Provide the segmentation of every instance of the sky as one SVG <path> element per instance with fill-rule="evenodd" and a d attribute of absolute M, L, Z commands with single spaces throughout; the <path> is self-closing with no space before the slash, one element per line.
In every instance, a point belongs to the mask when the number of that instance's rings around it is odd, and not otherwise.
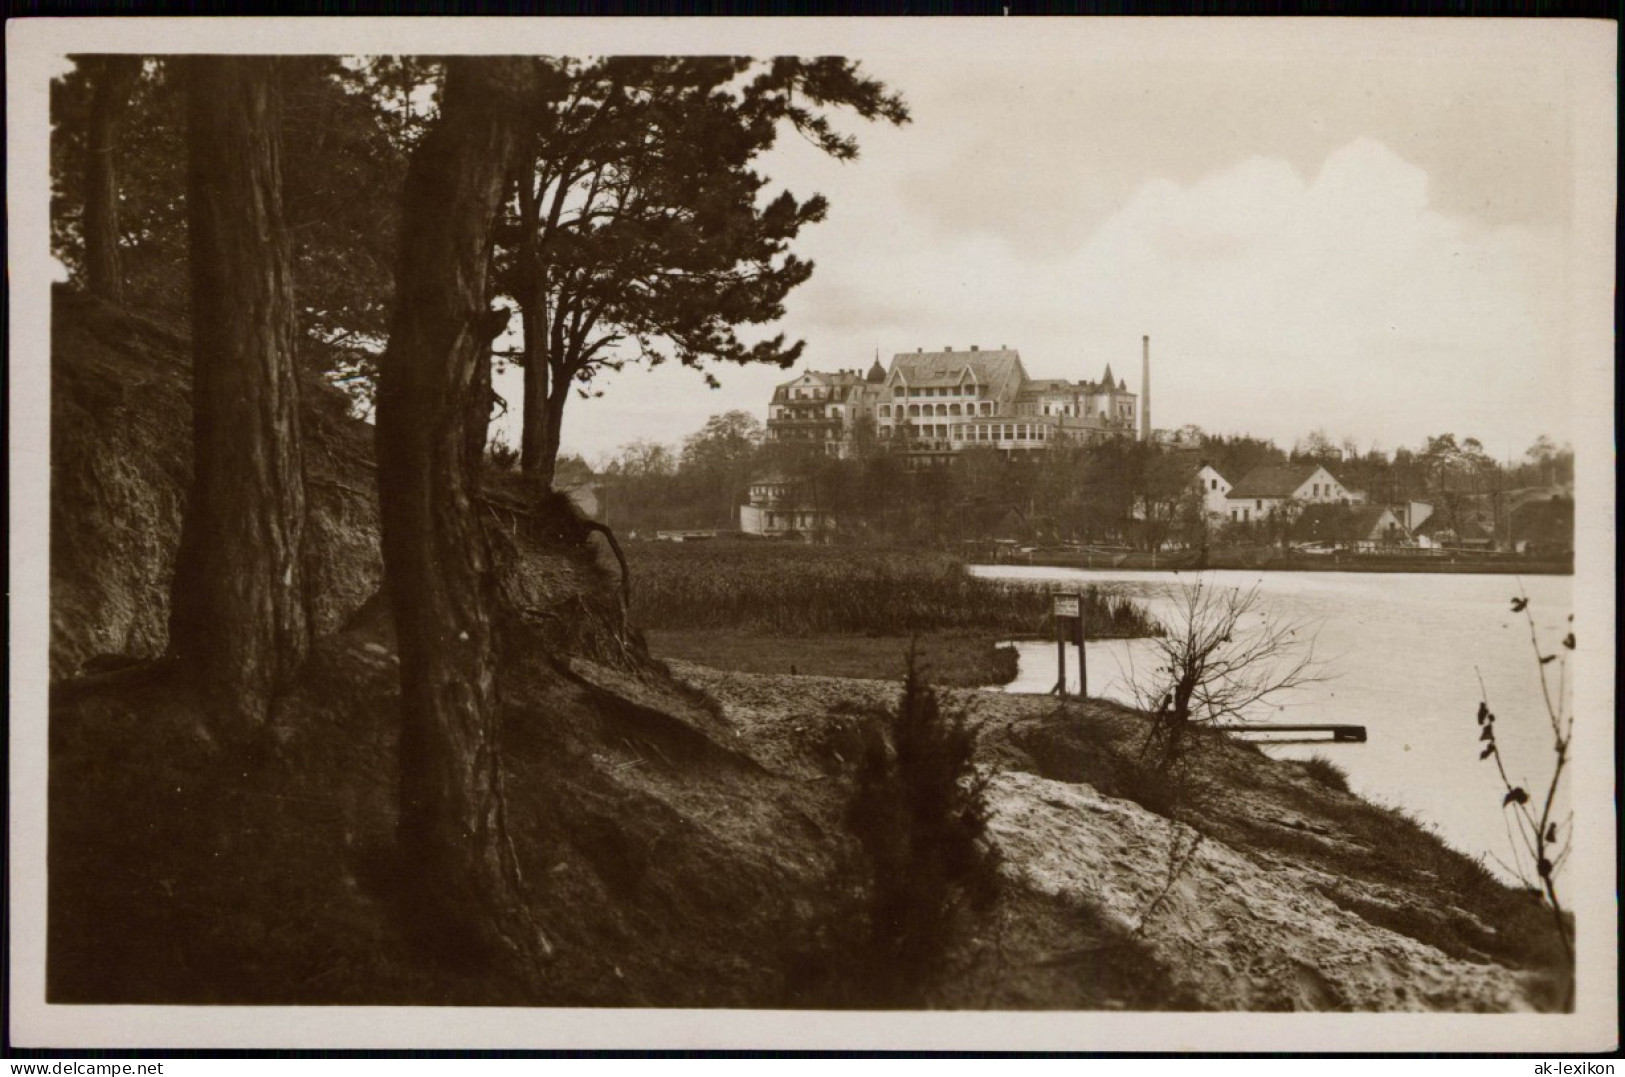
<path fill-rule="evenodd" d="M 1458 48 L 1300 48 L 1267 37 L 1218 47 L 1187 35 L 1156 48 L 1113 50 L 1108 43 L 1014 54 L 1008 50 L 847 52 L 906 98 L 913 121 L 900 129 L 839 117 L 862 145 L 857 162 L 833 162 L 793 135 L 761 163 L 773 189 L 828 197 L 829 219 L 804 231 L 795 248 L 817 266 L 771 331 L 808 342 L 801 369 L 860 368 L 904 350 L 1008 346 L 1019 351 L 1031 377 L 1097 378 L 1106 364 L 1138 391 L 1142 334 L 1151 337 L 1153 426 L 1263 435 L 1286 447 L 1312 430 L 1388 451 L 1446 431 L 1479 438 L 1495 457 L 1520 456 L 1538 435 L 1570 439 L 1576 163 L 1573 88 L 1558 52 L 1520 46 L 1517 34 Z M 597 462 L 634 438 L 677 444 L 713 414 L 743 408 L 764 420 L 771 388 L 795 373 L 774 368 L 715 370 L 723 388 L 710 390 L 694 370 L 631 368 L 599 380 L 601 399 L 571 401 L 564 420 L 563 448 Z M 517 400 L 517 380 L 498 389 Z"/>
<path fill-rule="evenodd" d="M 1613 226 L 1614 136 L 1584 126 L 1601 85 L 1612 121 L 1613 63 L 1560 20 L 1303 20 L 770 20 L 525 21 L 494 35 L 482 20 L 398 20 L 357 39 L 344 20 L 329 20 L 331 42 L 285 26 L 278 47 L 329 51 L 621 51 L 840 52 L 905 96 L 913 121 L 902 128 L 835 116 L 861 143 L 857 161 L 834 162 L 791 133 L 761 163 L 768 193 L 825 194 L 829 218 L 804 230 L 794 249 L 817 268 L 788 299 L 784 319 L 744 334 L 805 340 L 804 360 L 795 369 L 716 367 L 717 390 L 692 369 L 632 367 L 594 382 L 602 397 L 572 400 L 564 418 L 563 449 L 598 463 L 634 439 L 677 445 L 719 412 L 742 408 L 765 420 L 771 388 L 803 369 L 863 368 L 905 350 L 1007 346 L 1018 350 L 1031 377 L 1097 378 L 1107 363 L 1138 392 L 1142 334 L 1151 337 L 1153 426 L 1261 435 L 1287 448 L 1310 431 L 1388 451 L 1445 432 L 1478 437 L 1495 457 L 1518 457 L 1540 435 L 1571 441 L 1576 414 L 1609 378 L 1605 319 L 1590 318 L 1577 298 L 1610 301 L 1612 282 L 1577 252 Z M 518 371 L 497 378 L 507 400 L 521 399 Z M 517 445 L 517 407 L 496 428 Z"/>

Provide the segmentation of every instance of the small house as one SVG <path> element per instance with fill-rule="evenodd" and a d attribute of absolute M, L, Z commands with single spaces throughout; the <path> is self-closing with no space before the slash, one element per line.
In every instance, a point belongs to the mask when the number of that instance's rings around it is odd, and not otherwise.
<path fill-rule="evenodd" d="M 748 487 L 748 502 L 740 507 L 740 530 L 746 534 L 768 537 L 800 537 L 810 539 L 820 539 L 832 533 L 837 526 L 833 513 L 820 508 L 808 494 L 801 482 L 781 472 L 770 472 L 751 481 Z"/>
<path fill-rule="evenodd" d="M 1366 552 L 1411 544 L 1411 537 L 1394 511 L 1386 506 L 1352 506 L 1320 504 L 1305 507 L 1293 522 L 1289 537 L 1295 545 L 1310 545 L 1333 549 Z"/>
<path fill-rule="evenodd" d="M 1201 495 L 1205 514 L 1211 517 L 1227 518 L 1229 514 L 1228 497 L 1233 487 L 1232 483 L 1207 462 L 1203 461 L 1196 473 L 1195 480 Z"/>
<path fill-rule="evenodd" d="M 1297 507 L 1319 504 L 1348 505 L 1351 500 L 1348 490 L 1324 466 L 1312 464 L 1272 465 L 1256 468 L 1235 484 L 1226 497 L 1226 511 L 1230 521 L 1244 523 L 1258 521 L 1274 515 L 1286 506 Z"/>

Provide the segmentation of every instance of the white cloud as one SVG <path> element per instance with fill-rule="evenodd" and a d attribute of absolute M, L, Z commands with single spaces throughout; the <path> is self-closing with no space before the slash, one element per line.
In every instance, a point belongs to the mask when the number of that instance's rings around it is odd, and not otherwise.
<path fill-rule="evenodd" d="M 1409 142 L 1372 136 L 1329 104 L 1316 134 L 1323 152 L 1239 151 L 1252 140 L 1206 130 L 1171 168 L 1158 163 L 1180 140 L 1166 131 L 1142 142 L 1102 140 L 1087 124 L 988 94 L 955 113 L 956 82 L 924 79 L 910 128 L 858 128 L 865 152 L 857 164 L 834 165 L 794 142 L 779 149 L 765 171 L 802 196 L 820 190 L 831 198 L 830 218 L 805 232 L 796 249 L 818 264 L 813 279 L 790 298 L 780 330 L 808 341 L 807 363 L 816 368 L 866 367 L 875 354 L 951 346 L 1017 347 L 1034 376 L 1095 377 L 1106 362 L 1138 388 L 1141 334 L 1152 335 L 1155 423 L 1271 436 L 1284 444 L 1314 428 L 1391 448 L 1446 430 L 1479 436 L 1496 453 L 1520 453 L 1539 434 L 1568 438 L 1564 258 L 1571 239 L 1553 219 L 1470 214 L 1462 193 L 1441 201 L 1436 167 Z M 742 407 L 763 415 L 771 386 L 789 375 L 776 370 L 722 370 L 724 390 L 709 392 L 691 370 L 618 374 L 603 400 L 572 402 L 564 441 L 591 456 L 638 437 L 675 442 L 715 412 Z M 1024 137 L 1039 149 L 1017 152 Z"/>

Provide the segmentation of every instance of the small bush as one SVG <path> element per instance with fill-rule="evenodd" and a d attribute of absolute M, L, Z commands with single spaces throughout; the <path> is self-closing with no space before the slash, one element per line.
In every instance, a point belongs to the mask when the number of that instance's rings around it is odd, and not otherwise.
<path fill-rule="evenodd" d="M 1315 755 L 1302 762 L 1302 766 L 1307 776 L 1328 789 L 1342 793 L 1350 793 L 1349 777 L 1347 771 L 1332 761 L 1320 755 Z"/>
<path fill-rule="evenodd" d="M 923 682 L 914 654 L 909 654 L 902 695 L 887 737 L 871 738 L 866 748 L 847 820 L 865 851 L 871 871 L 867 917 L 867 945 L 857 951 L 855 992 L 865 1004 L 880 1006 L 917 1005 L 947 956 L 957 920 L 968 909 L 985 909 L 997 894 L 998 852 L 987 837 L 986 779 L 975 772 L 972 761 L 976 735 L 961 713 L 943 714 L 935 690 Z"/>

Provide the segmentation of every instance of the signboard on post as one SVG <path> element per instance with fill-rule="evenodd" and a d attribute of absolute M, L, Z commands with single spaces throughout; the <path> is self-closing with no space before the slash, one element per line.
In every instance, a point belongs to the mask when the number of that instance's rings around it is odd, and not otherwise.
<path fill-rule="evenodd" d="M 1067 622 L 1072 622 L 1072 635 L 1077 644 L 1079 653 L 1080 697 L 1087 697 L 1087 671 L 1084 647 L 1084 628 L 1081 605 L 1081 593 L 1057 593 L 1052 595 L 1052 612 L 1056 630 L 1058 679 L 1053 691 L 1064 699 L 1067 695 L 1066 682 L 1066 664 Z"/>

